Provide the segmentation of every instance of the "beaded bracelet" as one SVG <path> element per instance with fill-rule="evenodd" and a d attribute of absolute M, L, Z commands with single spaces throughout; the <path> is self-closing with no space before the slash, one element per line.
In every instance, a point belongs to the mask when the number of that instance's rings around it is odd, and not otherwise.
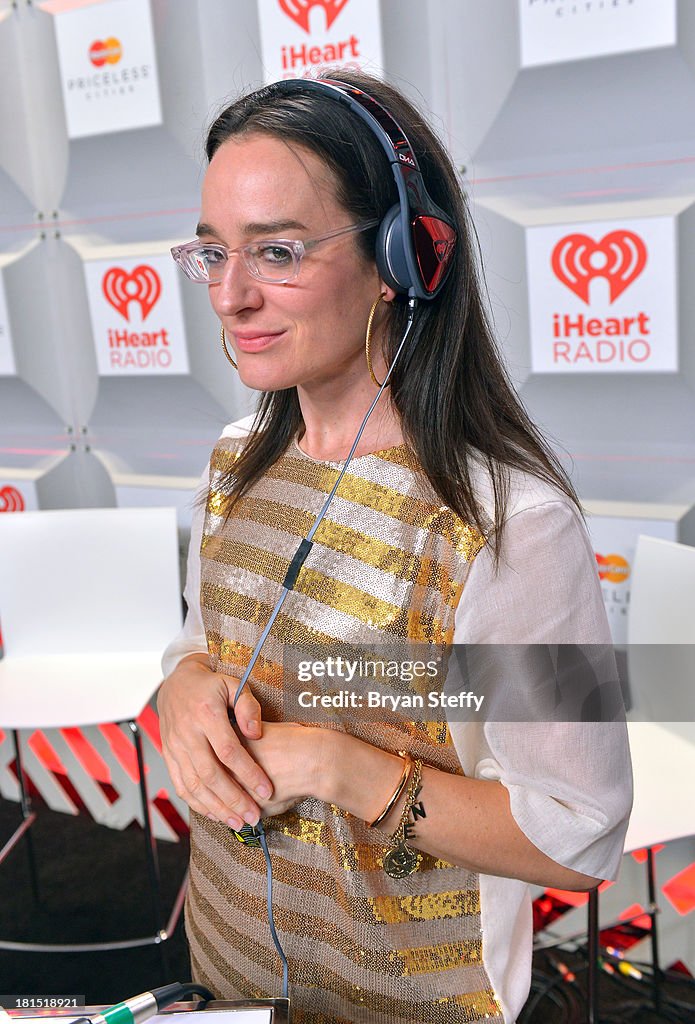
<path fill-rule="evenodd" d="M 404 766 L 402 774 L 398 784 L 379 815 L 372 821 L 368 825 L 369 828 L 374 828 L 379 826 L 386 818 L 400 797 L 408 782 L 413 768 L 413 761 L 409 754 L 400 750 L 398 754 L 404 761 Z"/>

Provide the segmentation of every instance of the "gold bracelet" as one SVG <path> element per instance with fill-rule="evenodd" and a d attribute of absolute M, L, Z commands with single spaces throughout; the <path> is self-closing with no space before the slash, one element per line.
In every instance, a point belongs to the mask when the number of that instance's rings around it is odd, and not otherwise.
<path fill-rule="evenodd" d="M 383 859 L 384 870 L 391 878 L 402 878 L 413 873 L 419 865 L 421 858 L 421 854 L 411 849 L 407 844 L 405 836 L 405 830 L 410 813 L 420 791 L 422 774 L 422 762 L 417 758 L 414 763 L 399 824 L 391 839 L 392 848 L 385 855 Z"/>
<path fill-rule="evenodd" d="M 378 816 L 368 824 L 368 828 L 374 828 L 379 826 L 386 818 L 391 810 L 398 800 L 406 786 L 411 775 L 413 767 L 413 761 L 409 754 L 405 752 L 399 751 L 398 754 L 404 761 L 404 768 L 400 779 L 394 791 Z"/>

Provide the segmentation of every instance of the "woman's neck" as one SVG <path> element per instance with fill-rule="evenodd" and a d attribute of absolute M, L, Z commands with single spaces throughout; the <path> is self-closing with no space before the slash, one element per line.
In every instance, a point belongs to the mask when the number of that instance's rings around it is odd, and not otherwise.
<path fill-rule="evenodd" d="M 346 458 L 375 393 L 356 394 L 354 390 L 349 393 L 349 401 L 332 403 L 330 407 L 314 401 L 299 390 L 299 397 L 304 423 L 304 430 L 298 440 L 301 450 L 314 459 L 325 461 L 338 461 Z M 390 402 L 388 391 L 385 391 L 370 416 L 355 453 L 357 456 L 401 445 L 404 440 L 399 416 Z"/>

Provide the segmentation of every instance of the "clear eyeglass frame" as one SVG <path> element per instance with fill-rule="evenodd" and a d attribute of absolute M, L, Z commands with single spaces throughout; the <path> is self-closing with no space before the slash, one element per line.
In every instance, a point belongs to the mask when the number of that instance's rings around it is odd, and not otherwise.
<path fill-rule="evenodd" d="M 379 219 L 371 219 L 360 223 L 349 225 L 306 240 L 278 239 L 265 239 L 243 244 L 231 250 L 220 243 L 204 243 L 197 240 L 170 248 L 171 255 L 189 279 L 195 283 L 214 284 L 222 280 L 229 258 L 235 254 L 240 257 L 248 273 L 263 283 L 286 284 L 295 280 L 298 276 L 304 255 L 321 244 L 348 234 L 362 232 L 379 224 Z"/>

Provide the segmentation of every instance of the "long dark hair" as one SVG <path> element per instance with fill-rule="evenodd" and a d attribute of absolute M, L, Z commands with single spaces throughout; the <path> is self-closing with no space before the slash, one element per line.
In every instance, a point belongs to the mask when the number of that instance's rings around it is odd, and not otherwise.
<path fill-rule="evenodd" d="M 508 501 L 510 468 L 526 471 L 555 486 L 579 506 L 573 487 L 559 462 L 529 418 L 504 369 L 482 301 L 475 236 L 459 181 L 447 152 L 417 110 L 393 86 L 360 72 L 342 70 L 325 75 L 357 86 L 387 108 L 403 128 L 415 152 L 428 189 L 435 202 L 452 217 L 457 226 L 458 242 L 449 277 L 435 301 L 420 303 L 409 341 L 391 376 L 390 398 L 400 417 L 403 433 L 440 500 L 470 524 L 477 526 L 497 555 Z M 315 91 L 284 93 L 269 85 L 232 103 L 216 118 L 207 135 L 206 152 L 209 161 L 224 142 L 235 136 L 260 132 L 307 148 L 320 157 L 332 171 L 338 184 L 338 200 L 356 221 L 382 217 L 398 201 L 395 183 L 383 149 L 375 136 L 353 112 L 331 98 Z M 232 506 L 285 451 L 304 424 L 295 387 L 262 394 L 250 438 L 223 484 Z M 475 496 L 471 462 L 474 449 L 484 461 L 490 474 L 495 501 L 494 530 Z M 404 301 L 391 302 L 384 346 L 385 357 L 391 360 L 405 328 L 407 311 Z M 376 228 L 357 236 L 366 256 L 374 260 Z"/>

